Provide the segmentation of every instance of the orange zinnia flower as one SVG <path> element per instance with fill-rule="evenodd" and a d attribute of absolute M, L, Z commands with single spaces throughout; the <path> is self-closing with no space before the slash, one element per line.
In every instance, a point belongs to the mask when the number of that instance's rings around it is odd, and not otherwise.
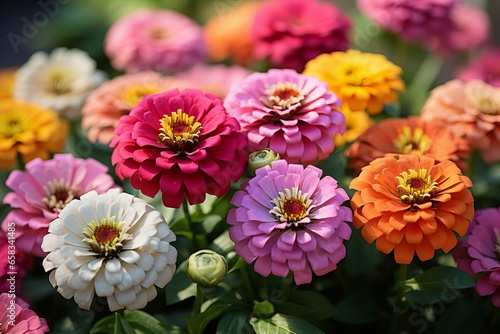
<path fill-rule="evenodd" d="M 0 101 L 0 169 L 12 169 L 16 164 L 18 153 L 21 157 L 24 164 L 36 158 L 48 159 L 50 153 L 59 153 L 64 147 L 68 130 L 68 125 L 64 121 L 60 120 L 57 114 L 51 110 L 45 109 L 33 104 L 6 99 Z"/>
<path fill-rule="evenodd" d="M 430 157 L 413 155 L 403 155 L 399 156 L 386 156 L 373 161 L 361 171 L 360 175 L 351 181 L 350 188 L 357 190 L 350 203 L 354 212 L 353 223 L 356 228 L 361 229 L 362 236 L 369 243 L 376 241 L 377 249 L 387 254 L 394 250 L 395 262 L 402 264 L 410 264 L 415 253 L 421 261 L 432 259 L 436 250 L 440 249 L 447 253 L 457 244 L 457 238 L 454 232 L 464 235 L 474 214 L 473 198 L 469 188 L 473 185 L 468 177 L 461 175 L 461 171 L 453 162 L 448 160 L 438 163 Z"/>
<path fill-rule="evenodd" d="M 463 172 L 467 169 L 467 163 L 461 159 L 469 156 L 469 149 L 468 142 L 463 138 L 456 136 L 447 128 L 447 124 L 442 121 L 435 121 L 427 122 L 418 117 L 410 117 L 408 118 L 386 119 L 374 125 L 367 130 L 346 150 L 345 155 L 350 159 L 349 167 L 354 169 L 358 174 L 362 167 L 367 165 L 376 158 L 382 157 L 387 154 L 392 154 L 396 155 L 407 154 L 425 155 L 433 158 L 437 161 L 451 160 L 459 166 Z"/>
<path fill-rule="evenodd" d="M 7 68 L 9 69 L 4 69 L 0 70 L 0 99 L 8 98 L 11 99 L 13 98 L 13 86 L 14 86 L 17 69 L 13 68 Z"/>

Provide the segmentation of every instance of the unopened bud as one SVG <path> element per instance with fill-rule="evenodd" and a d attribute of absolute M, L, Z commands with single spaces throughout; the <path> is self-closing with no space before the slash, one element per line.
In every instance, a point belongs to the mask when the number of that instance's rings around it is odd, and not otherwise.
<path fill-rule="evenodd" d="M 272 162 L 280 159 L 280 155 L 270 149 L 267 148 L 260 151 L 253 152 L 249 156 L 248 165 L 247 169 L 251 176 L 255 176 L 255 171 L 259 168 L 267 165 L 271 165 Z"/>
<path fill-rule="evenodd" d="M 189 257 L 186 268 L 188 276 L 196 283 L 204 287 L 214 287 L 223 281 L 227 274 L 228 266 L 224 257 L 217 253 L 210 250 L 200 250 Z"/>

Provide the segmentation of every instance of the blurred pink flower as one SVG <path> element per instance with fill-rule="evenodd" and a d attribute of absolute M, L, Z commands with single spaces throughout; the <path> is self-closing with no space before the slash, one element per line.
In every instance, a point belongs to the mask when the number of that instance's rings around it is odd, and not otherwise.
<path fill-rule="evenodd" d="M 16 247 L 21 251 L 41 257 L 47 255 L 40 247 L 43 238 L 47 233 L 50 222 L 56 218 L 61 210 L 72 200 L 79 197 L 91 190 L 95 190 L 99 193 L 103 193 L 116 186 L 111 176 L 107 174 L 108 167 L 91 158 L 85 160 L 74 157 L 70 154 L 57 154 L 50 160 L 35 159 L 26 164 L 26 171 L 14 170 L 6 180 L 6 185 L 13 190 L 5 196 L 3 202 L 10 205 L 14 210 L 10 211 L 2 222 L 2 229 L 7 232 L 10 225 L 14 222 L 16 231 Z"/>
<path fill-rule="evenodd" d="M 186 16 L 170 10 L 142 9 L 126 15 L 113 24 L 107 32 L 104 43 L 105 52 L 114 68 L 128 72 L 137 72 L 145 70 L 153 70 L 161 72 L 172 73 L 178 72 L 206 59 L 207 55 L 202 28 Z"/>
<path fill-rule="evenodd" d="M 11 289 L 11 285 L 14 284 L 15 290 L 18 294 L 21 292 L 21 285 L 22 279 L 27 275 L 27 270 L 31 270 L 33 267 L 33 257 L 29 254 L 23 252 L 17 248 L 15 239 L 17 236 L 15 223 L 11 223 L 6 232 L 0 230 L 0 292 L 9 292 Z M 15 280 L 10 280 L 12 273 L 15 273 Z"/>
<path fill-rule="evenodd" d="M 83 116 L 81 123 L 82 128 L 87 130 L 87 136 L 90 142 L 100 142 L 101 144 L 108 145 L 114 136 L 114 131 L 120 117 L 129 113 L 132 108 L 135 107 L 142 97 L 149 94 L 159 93 L 173 87 L 172 80 L 157 73 L 152 71 L 145 71 L 133 74 L 126 74 L 118 76 L 104 83 L 91 93 L 84 104 L 82 111 Z"/>
<path fill-rule="evenodd" d="M 116 168 L 116 174 L 122 179 L 129 178 L 132 186 L 148 196 L 153 197 L 161 190 L 163 203 L 166 207 L 180 207 L 185 196 L 191 205 L 204 202 L 207 193 L 220 197 L 229 191 L 232 181 L 238 181 L 245 170 L 248 156 L 244 150 L 246 146 L 246 140 L 239 131 L 239 126 L 236 120 L 226 114 L 222 100 L 218 96 L 195 89 L 186 89 L 181 92 L 177 89 L 172 89 L 165 92 L 144 97 L 128 115 L 122 117 L 115 131 L 116 136 L 110 144 L 114 149 L 111 159 Z"/>
<path fill-rule="evenodd" d="M 480 275 L 475 288 L 478 294 L 482 296 L 493 295 L 492 301 L 494 306 L 500 307 L 500 208 L 489 208 L 487 209 L 477 210 L 474 217 L 469 226 L 466 237 L 459 240 L 457 246 L 452 253 L 457 263 L 458 267 L 473 276 Z"/>
<path fill-rule="evenodd" d="M 20 298 L 8 293 L 2 293 L 0 296 L 0 333 L 5 334 L 39 334 L 46 333 L 50 331 L 46 321 L 44 318 L 40 318 L 33 310 L 29 309 L 29 305 Z"/>
<path fill-rule="evenodd" d="M 406 41 L 423 41 L 433 36 L 439 35 L 446 36 L 454 24 L 451 18 L 451 12 L 453 8 L 460 0 L 420 0 L 416 1 L 398 0 L 358 0 L 357 3 L 360 11 L 369 18 L 373 20 L 381 27 L 396 34 Z"/>
<path fill-rule="evenodd" d="M 328 91 L 328 84 L 314 77 L 302 75 L 290 69 L 272 69 L 265 73 L 255 72 L 233 86 L 229 92 L 224 102 L 228 113 L 237 119 L 241 126 L 241 130 L 248 138 L 248 151 L 257 151 L 268 148 L 276 152 L 283 158 L 292 164 L 300 161 L 304 164 L 312 164 L 325 159 L 334 151 L 334 144 L 333 137 L 338 134 L 343 134 L 346 129 L 346 122 L 344 114 L 340 111 L 341 103 L 338 97 L 333 93 Z"/>
<path fill-rule="evenodd" d="M 256 176 L 243 184 L 240 191 L 236 192 L 230 202 L 237 207 L 229 210 L 227 222 L 231 225 L 228 232 L 235 245 L 235 250 L 248 264 L 256 260 L 254 270 L 263 276 L 274 275 L 284 277 L 292 270 L 296 284 L 311 283 L 313 271 L 316 275 L 323 275 L 335 270 L 339 261 L 347 255 L 343 241 L 350 238 L 351 230 L 346 221 L 352 221 L 352 211 L 341 204 L 350 198 L 343 189 L 339 188 L 336 180 L 329 176 L 322 177 L 322 170 L 312 165 L 305 167 L 295 164 L 289 164 L 284 160 L 278 160 L 267 166 L 256 169 Z"/>
<path fill-rule="evenodd" d="M 244 67 L 236 65 L 230 66 L 219 64 L 214 65 L 198 64 L 186 71 L 176 74 L 173 80 L 173 84 L 180 89 L 189 88 L 195 88 L 200 89 L 205 92 L 212 93 L 224 99 L 232 85 L 240 81 L 252 73 L 252 71 Z"/>
<path fill-rule="evenodd" d="M 431 51 L 439 53 L 445 56 L 450 56 L 462 52 L 470 51 L 485 43 L 489 36 L 490 28 L 488 15 L 482 10 L 465 4 L 458 4 L 451 10 L 451 18 L 454 26 L 446 33 L 442 33 L 431 35 L 423 41 L 424 47 Z"/>
<path fill-rule="evenodd" d="M 479 79 L 491 85 L 500 86 L 500 47 L 490 47 L 482 52 L 480 55 L 474 58 L 466 65 L 458 70 L 457 78 L 466 81 L 473 79 Z"/>
<path fill-rule="evenodd" d="M 281 68 L 289 68 L 302 71 L 306 62 L 323 53 L 346 50 L 350 46 L 349 37 L 351 26 L 350 19 L 337 8 L 333 3 L 321 2 L 314 0 L 269 0 L 263 3 L 255 15 L 251 30 L 251 36 L 254 47 L 255 57 L 263 59 L 269 59 L 272 64 Z"/>

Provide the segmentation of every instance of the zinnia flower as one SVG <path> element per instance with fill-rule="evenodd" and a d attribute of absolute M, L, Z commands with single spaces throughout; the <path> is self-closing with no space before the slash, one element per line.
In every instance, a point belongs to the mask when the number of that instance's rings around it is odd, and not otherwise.
<path fill-rule="evenodd" d="M 149 94 L 158 93 L 174 87 L 171 79 L 162 76 L 155 72 L 149 71 L 132 74 L 126 74 L 118 76 L 104 83 L 90 94 L 85 103 L 82 110 L 83 115 L 81 124 L 83 129 L 87 129 L 87 136 L 90 142 L 100 142 L 101 144 L 108 145 L 114 137 L 114 131 L 118 123 L 120 117 L 129 113 L 132 108 L 136 106 L 142 97 Z"/>
<path fill-rule="evenodd" d="M 441 121 L 425 121 L 417 117 L 411 117 L 407 118 L 395 118 L 382 120 L 367 130 L 346 150 L 345 155 L 350 159 L 349 166 L 359 173 L 362 167 L 367 165 L 376 158 L 382 157 L 387 154 L 399 155 L 402 154 L 412 154 L 430 156 L 438 162 L 447 160 L 451 160 L 459 166 L 463 172 L 467 168 L 467 164 L 463 159 L 468 157 L 469 153 L 468 142 L 464 139 L 453 134 L 448 128 L 446 123 Z"/>
<path fill-rule="evenodd" d="M 0 70 L 0 100 L 5 98 L 10 99 L 14 98 L 13 93 L 13 89 L 15 82 L 16 75 L 17 69 L 11 68 L 7 69 L 4 69 Z"/>
<path fill-rule="evenodd" d="M 465 234 L 474 213 L 473 198 L 469 189 L 472 185 L 470 179 L 462 175 L 460 169 L 451 161 L 447 160 L 439 163 L 427 156 L 407 155 L 395 156 L 391 155 L 376 159 L 363 168 L 359 176 L 352 180 L 349 188 L 357 190 L 351 201 L 351 206 L 354 211 L 353 223 L 356 228 L 361 229 L 362 236 L 369 244 L 376 240 L 376 248 L 386 254 L 394 251 L 395 262 L 402 264 L 408 264 L 412 262 L 415 253 L 422 262 L 433 258 L 436 250 L 440 249 L 447 253 L 457 244 L 457 237 L 454 232 L 461 236 Z"/>
<path fill-rule="evenodd" d="M 351 111 L 347 104 L 342 104 L 342 112 L 346 118 L 346 130 L 343 135 L 337 134 L 334 138 L 334 142 L 336 147 L 341 147 L 345 145 L 354 141 L 369 128 L 374 124 L 373 119 L 364 111 Z"/>
<path fill-rule="evenodd" d="M 268 59 L 277 67 L 294 69 L 298 71 L 302 71 L 306 62 L 323 53 L 345 50 L 349 47 L 349 35 L 351 27 L 350 19 L 345 15 L 332 3 L 325 2 L 297 0 L 268 0 L 261 5 L 254 18 L 251 32 L 255 55 L 261 59 Z"/>
<path fill-rule="evenodd" d="M 206 48 L 202 28 L 186 16 L 171 10 L 144 9 L 133 12 L 122 17 L 111 26 L 106 35 L 104 43 L 104 49 L 106 54 L 110 59 L 112 66 L 117 69 L 132 73 L 147 70 L 169 73 L 173 73 L 184 70 L 199 62 L 203 62 L 206 57 Z"/>
<path fill-rule="evenodd" d="M 458 241 L 458 245 L 453 251 L 453 255 L 458 267 L 473 276 L 477 275 L 480 277 L 477 281 L 475 289 L 480 296 L 493 295 L 492 302 L 495 307 L 500 307 L 500 281 L 498 278 L 500 274 L 500 208 L 489 208 L 476 211 L 474 218 L 471 222 L 467 232 L 467 236 Z"/>
<path fill-rule="evenodd" d="M 65 145 L 68 128 L 67 123 L 61 120 L 56 113 L 50 110 L 42 108 L 37 105 L 8 99 L 3 99 L 0 104 L 0 169 L 12 169 L 15 165 L 19 154 L 24 164 L 38 157 L 44 159 L 48 159 L 51 153 L 56 153 L 62 151 Z"/>
<path fill-rule="evenodd" d="M 262 3 L 258 1 L 242 1 L 233 3 L 222 10 L 218 11 L 215 16 L 208 19 L 204 26 L 204 34 L 207 45 L 209 57 L 216 62 L 220 62 L 229 60 L 231 63 L 246 66 L 251 64 L 255 61 L 250 32 L 253 19 L 256 12 Z"/>
<path fill-rule="evenodd" d="M 396 34 L 406 41 L 421 41 L 439 35 L 445 36 L 454 26 L 451 16 L 452 9 L 458 4 L 460 0 L 426 0 L 412 1 L 390 0 L 357 0 L 358 9 L 365 15 L 377 23 L 381 27 Z"/>
<path fill-rule="evenodd" d="M 244 136 L 238 132 L 239 126 L 234 118 L 227 115 L 222 101 L 218 96 L 193 89 L 187 89 L 181 92 L 177 88 L 161 93 L 144 97 L 129 114 L 121 118 L 110 146 L 115 148 L 112 154 L 112 162 L 116 167 L 116 173 L 121 179 L 129 178 L 132 186 L 148 196 L 153 197 L 161 190 L 164 205 L 168 207 L 180 207 L 185 196 L 191 205 L 204 202 L 207 193 L 220 197 L 230 190 L 231 180 L 236 181 L 243 175 L 247 161 L 247 155 L 245 151 L 246 142 Z"/>
<path fill-rule="evenodd" d="M 5 334 L 41 334 L 50 332 L 50 330 L 45 319 L 38 316 L 33 310 L 29 309 L 29 305 L 19 297 L 12 296 L 12 294 L 6 293 L 2 293 L 0 296 L 0 333 Z"/>
<path fill-rule="evenodd" d="M 265 73 L 255 72 L 233 86 L 230 90 L 224 101 L 228 113 L 237 119 L 249 141 L 248 151 L 256 151 L 269 148 L 291 163 L 300 161 L 305 164 L 312 164 L 327 158 L 334 150 L 333 136 L 345 133 L 345 117 L 340 111 L 341 103 L 335 94 L 328 92 L 328 85 L 316 78 L 303 75 L 289 69 L 272 69 Z"/>
<path fill-rule="evenodd" d="M 19 250 L 41 257 L 47 255 L 40 247 L 43 238 L 47 233 L 50 222 L 54 220 L 62 209 L 71 201 L 92 190 L 103 193 L 116 186 L 111 176 L 107 174 L 108 167 L 91 158 L 85 159 L 74 158 L 71 154 L 56 154 L 53 159 L 44 161 L 36 159 L 26 164 L 26 171 L 15 170 L 11 172 L 5 183 L 12 191 L 5 196 L 3 202 L 14 208 L 5 218 L 2 224 L 3 231 L 8 231 L 9 226 L 14 223 L 16 227 L 16 246 Z"/>
<path fill-rule="evenodd" d="M 458 136 L 463 137 L 467 139 L 472 150 L 478 149 L 481 153 L 483 160 L 487 163 L 492 163 L 500 161 L 500 88 L 488 84 L 476 79 L 465 82 L 458 80 L 452 80 L 433 89 L 421 112 L 421 117 L 426 121 L 443 120 L 448 124 L 448 128 Z"/>
<path fill-rule="evenodd" d="M 44 238 L 41 249 L 49 253 L 43 260 L 44 271 L 50 271 L 49 279 L 51 283 L 65 299 L 73 298 L 80 308 L 89 310 L 94 296 L 106 297 L 110 311 L 122 309 L 134 310 L 142 308 L 157 295 L 156 286 L 161 289 L 171 280 L 176 268 L 177 251 L 171 244 L 176 238 L 161 214 L 146 202 L 127 193 L 122 193 L 117 189 L 111 189 L 105 194 L 98 195 L 94 190 L 70 202 L 50 225 L 49 232 Z"/>
<path fill-rule="evenodd" d="M 95 61 L 85 52 L 78 49 L 56 48 L 50 54 L 40 51 L 33 54 L 25 64 L 21 66 L 17 72 L 14 93 L 16 99 L 31 102 L 55 111 L 60 115 L 70 120 L 78 119 L 81 115 L 81 108 L 89 93 L 105 80 L 104 72 L 97 70 Z"/>
<path fill-rule="evenodd" d="M 392 103 L 398 98 L 397 91 L 404 91 L 405 85 L 400 76 L 403 70 L 391 62 L 383 55 L 370 53 L 366 53 L 355 50 L 349 50 L 345 52 L 334 52 L 330 54 L 323 54 L 311 60 L 307 63 L 303 74 L 314 76 L 324 81 L 330 85 L 330 90 L 340 97 L 343 103 L 346 103 L 352 111 L 359 111 L 366 110 L 372 115 L 381 113 L 385 104 Z"/>
<path fill-rule="evenodd" d="M 246 181 L 234 195 L 230 202 L 237 207 L 229 210 L 227 222 L 231 225 L 229 232 L 230 238 L 234 241 L 236 253 L 248 263 L 255 261 L 254 270 L 264 276 L 273 275 L 285 277 L 292 271 L 296 284 L 311 283 L 313 271 L 316 275 L 323 275 L 335 270 L 339 261 L 347 255 L 343 241 L 350 239 L 351 231 L 346 222 L 352 220 L 352 211 L 341 204 L 349 198 L 345 191 L 338 187 L 337 181 L 329 176 L 322 177 L 322 170 L 309 164 L 305 169 L 302 165 L 290 164 L 283 160 L 278 160 L 267 166 L 257 169 L 255 177 Z"/>
<path fill-rule="evenodd" d="M 29 254 L 27 254 L 17 247 L 17 227 L 14 222 L 10 222 L 5 231 L 0 231 L 0 292 L 12 292 L 11 286 L 13 285 L 16 292 L 21 292 L 21 284 L 22 280 L 26 275 L 28 270 L 33 269 L 33 257 Z M 15 279 L 11 279 L 13 275 Z"/>
<path fill-rule="evenodd" d="M 457 74 L 457 78 L 463 81 L 466 81 L 474 79 L 479 79 L 491 85 L 500 87 L 500 48 L 490 47 L 471 60 L 469 63 L 459 69 Z"/>
<path fill-rule="evenodd" d="M 198 64 L 188 70 L 175 75 L 172 82 L 178 89 L 193 88 L 200 89 L 205 92 L 211 93 L 217 95 L 223 100 L 232 86 L 246 77 L 253 72 L 247 69 L 247 68 L 235 65 L 231 66 L 228 66 L 221 64 L 212 65 Z"/>

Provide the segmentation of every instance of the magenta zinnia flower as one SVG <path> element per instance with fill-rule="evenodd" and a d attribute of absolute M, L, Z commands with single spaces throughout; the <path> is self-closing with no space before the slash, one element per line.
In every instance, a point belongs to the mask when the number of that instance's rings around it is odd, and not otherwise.
<path fill-rule="evenodd" d="M 185 195 L 191 205 L 204 202 L 207 193 L 221 197 L 229 190 L 231 182 L 239 180 L 245 169 L 248 156 L 244 150 L 246 145 L 245 137 L 239 131 L 239 126 L 235 118 L 227 116 L 221 97 L 194 89 L 187 89 L 181 92 L 177 88 L 165 92 L 144 97 L 129 115 L 122 117 L 115 131 L 116 136 L 109 146 L 116 148 L 112 155 L 112 162 L 116 167 L 116 173 L 121 179 L 130 178 L 131 185 L 146 195 L 153 197 L 161 190 L 164 205 L 168 207 L 180 207 Z"/>
<path fill-rule="evenodd" d="M 334 151 L 334 144 L 333 137 L 338 134 L 343 134 L 346 129 L 346 122 L 344 114 L 340 111 L 341 103 L 338 97 L 333 93 L 328 91 L 328 84 L 314 77 L 303 75 L 289 69 L 272 69 L 265 73 L 254 73 L 232 87 L 229 92 L 224 102 L 228 113 L 236 118 L 240 124 L 249 141 L 249 151 L 257 151 L 267 148 L 279 153 L 281 157 L 291 163 L 295 163 L 300 161 L 304 164 L 312 164 L 325 159 Z"/>
<path fill-rule="evenodd" d="M 74 158 L 71 154 L 56 154 L 52 160 L 46 160 L 36 159 L 26 164 L 26 171 L 14 170 L 7 179 L 6 185 L 14 191 L 5 196 L 3 202 L 14 208 L 5 218 L 2 224 L 2 230 L 8 231 L 9 224 L 14 222 L 16 226 L 16 247 L 23 252 L 30 253 L 43 258 L 46 254 L 40 246 L 44 237 L 47 233 L 50 222 L 56 218 L 61 210 L 73 199 L 77 199 L 82 195 L 92 190 L 102 193 L 116 186 L 111 176 L 107 174 L 108 168 L 103 164 L 91 158 L 85 159 Z"/>
<path fill-rule="evenodd" d="M 345 257 L 346 253 L 343 241 L 350 238 L 351 230 L 346 221 L 352 221 L 352 213 L 350 209 L 340 205 L 349 198 L 345 191 L 337 186 L 337 181 L 328 175 L 321 179 L 322 171 L 312 165 L 305 167 L 295 164 L 289 164 L 284 160 L 278 160 L 267 166 L 257 169 L 255 177 L 245 182 L 240 191 L 236 192 L 231 202 L 236 208 L 230 209 L 227 220 L 230 225 L 229 234 L 235 245 L 236 251 L 248 264 L 256 260 L 254 268 L 257 273 L 267 276 L 271 273 L 277 276 L 286 277 L 289 271 L 293 272 L 296 284 L 311 283 L 313 271 L 316 275 L 323 275 L 336 269 L 338 262 Z"/>
<path fill-rule="evenodd" d="M 174 73 L 185 69 L 206 59 L 207 53 L 202 28 L 188 17 L 174 11 L 167 10 L 143 9 L 131 13 L 123 17 L 113 24 L 107 32 L 104 45 L 105 53 L 110 59 L 112 65 L 117 69 L 132 73 L 147 70 L 152 70 L 169 73 Z"/>
<path fill-rule="evenodd" d="M 30 254 L 26 254 L 16 247 L 16 244 L 11 241 L 17 237 L 15 223 L 11 222 L 7 229 L 6 235 L 3 231 L 0 231 L 0 292 L 9 292 L 13 283 L 15 287 L 15 291 L 20 292 L 22 279 L 26 276 L 28 270 L 31 270 L 33 266 L 33 256 Z M 11 279 L 13 271 L 15 274 L 15 280 Z"/>
<path fill-rule="evenodd" d="M 262 4 L 255 15 L 251 29 L 251 36 L 256 57 L 267 58 L 275 65 L 281 68 L 289 68 L 302 71 L 306 62 L 323 53 L 346 50 L 349 46 L 349 36 L 351 25 L 349 18 L 340 11 L 334 4 L 312 0 L 269 0 Z"/>
<path fill-rule="evenodd" d="M 495 307 L 500 307 L 500 208 L 489 208 L 487 209 L 477 210 L 474 217 L 469 226 L 466 237 L 459 240 L 457 246 L 452 253 L 457 263 L 458 267 L 473 276 L 480 274 L 475 288 L 478 294 L 482 296 L 493 295 L 492 301 Z"/>
<path fill-rule="evenodd" d="M 46 321 L 44 318 L 40 318 L 33 310 L 29 309 L 29 305 L 19 297 L 12 298 L 10 293 L 2 293 L 0 296 L 0 333 L 5 334 L 39 334 L 46 333 L 50 331 Z M 11 302 L 15 300 L 15 304 Z"/>
<path fill-rule="evenodd" d="M 500 47 L 491 47 L 486 49 L 462 68 L 460 68 L 457 74 L 457 78 L 466 81 L 474 79 L 479 79 L 491 85 L 500 87 Z"/>

